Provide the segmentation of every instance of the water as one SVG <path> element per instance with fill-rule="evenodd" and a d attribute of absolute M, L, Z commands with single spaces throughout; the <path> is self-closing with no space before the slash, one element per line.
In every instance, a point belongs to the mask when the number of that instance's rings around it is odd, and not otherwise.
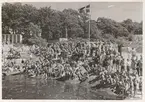
<path fill-rule="evenodd" d="M 77 99 L 81 100 L 88 99 L 103 99 L 104 97 L 104 96 L 96 94 L 97 93 L 92 92 L 87 88 L 86 88 L 79 84 L 73 84 L 61 82 L 54 80 L 45 80 L 41 78 L 29 78 L 24 75 L 16 75 L 14 76 L 8 76 L 3 80 L 2 85 L 2 98 L 5 99 Z"/>

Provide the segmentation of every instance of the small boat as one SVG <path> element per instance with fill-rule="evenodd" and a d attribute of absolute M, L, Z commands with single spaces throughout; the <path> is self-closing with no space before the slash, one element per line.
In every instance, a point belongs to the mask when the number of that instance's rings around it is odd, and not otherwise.
<path fill-rule="evenodd" d="M 11 75 L 15 75 L 22 74 L 24 71 L 24 69 L 20 69 L 20 70 L 8 71 L 2 73 L 6 75 L 6 76 Z"/>
<path fill-rule="evenodd" d="M 36 74 L 32 74 L 34 75 L 30 75 L 28 76 L 32 78 L 36 77 Z"/>
<path fill-rule="evenodd" d="M 63 74 L 57 77 L 53 78 L 52 79 L 60 81 L 64 81 L 69 80 L 70 76 L 64 72 Z"/>
<path fill-rule="evenodd" d="M 54 80 L 63 81 L 69 80 L 69 76 L 62 76 L 57 78 Z"/>

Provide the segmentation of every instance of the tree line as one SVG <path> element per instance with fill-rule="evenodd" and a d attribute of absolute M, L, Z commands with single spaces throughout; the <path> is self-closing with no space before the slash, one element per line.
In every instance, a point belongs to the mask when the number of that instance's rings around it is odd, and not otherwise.
<path fill-rule="evenodd" d="M 88 28 L 89 30 L 88 22 L 89 24 L 87 14 L 82 14 L 77 11 L 78 10 L 68 9 L 64 9 L 63 11 L 59 11 L 55 10 L 50 7 L 45 7 L 39 8 L 39 9 L 31 5 L 18 3 L 10 4 L 12 3 L 4 3 L 2 6 L 2 33 L 5 34 L 11 34 L 9 33 L 18 34 L 23 34 L 24 43 L 38 43 L 47 42 L 50 40 L 55 40 L 57 39 L 66 37 L 66 30 L 67 29 L 68 36 L 67 37 L 70 38 L 78 38 L 76 37 L 83 38 L 88 38 Z M 114 38 L 118 38 L 123 37 L 131 41 L 131 37 L 135 34 L 142 34 L 142 21 L 140 22 L 134 22 L 130 19 L 125 20 L 121 22 L 117 22 L 111 19 L 106 18 L 102 17 L 100 17 L 96 20 L 91 20 L 91 32 L 91 39 L 109 39 L 113 40 Z"/>

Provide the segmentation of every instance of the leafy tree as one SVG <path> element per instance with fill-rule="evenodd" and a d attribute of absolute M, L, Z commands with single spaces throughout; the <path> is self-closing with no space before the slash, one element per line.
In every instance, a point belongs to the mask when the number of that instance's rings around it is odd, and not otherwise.
<path fill-rule="evenodd" d="M 7 30 L 8 33 L 9 29 L 12 29 L 13 33 L 15 33 L 19 34 L 23 32 L 27 33 L 26 32 L 26 30 L 30 22 L 34 22 L 35 25 L 37 23 L 33 21 L 35 20 L 36 22 L 37 20 L 37 16 L 36 18 L 37 10 L 37 9 L 31 5 L 23 5 L 20 3 L 16 3 L 12 4 L 8 3 L 4 3 L 6 4 L 3 4 L 2 9 L 2 16 L 3 28 Z"/>
<path fill-rule="evenodd" d="M 116 38 L 120 36 L 120 37 L 124 36 L 128 36 L 129 34 L 128 30 L 119 23 L 114 21 L 114 20 L 109 19 L 105 18 L 98 18 L 97 23 L 98 28 L 102 30 L 102 34 L 112 34 L 115 38 L 116 36 Z"/>
<path fill-rule="evenodd" d="M 56 20 L 56 16 L 53 16 L 57 14 L 55 12 L 53 9 L 52 11 L 50 7 L 44 7 L 40 9 L 39 12 L 39 18 L 40 24 L 42 31 L 42 38 L 46 38 L 47 40 L 52 39 L 53 39 L 53 38 L 55 34 L 53 33 L 55 33 L 57 29 L 56 26 L 59 22 L 57 19 L 59 19 L 58 17 Z"/>
<path fill-rule="evenodd" d="M 129 33 L 133 33 L 134 31 L 135 26 L 132 20 L 130 19 L 126 19 L 128 20 L 125 20 L 120 24 L 127 29 Z"/>
<path fill-rule="evenodd" d="M 25 36 L 24 39 L 24 43 L 28 44 L 32 45 L 30 44 L 35 44 L 41 46 L 47 46 L 47 43 L 45 39 L 41 38 L 41 32 L 42 32 L 39 26 L 32 23 L 30 23 L 29 28 L 29 35 Z M 28 36 L 29 36 L 29 37 L 28 38 Z"/>
<path fill-rule="evenodd" d="M 78 38 L 76 37 L 83 38 L 87 38 L 89 37 L 88 33 L 89 29 L 89 23 L 88 14 L 83 13 L 83 14 L 78 12 L 78 11 L 71 9 L 65 9 L 62 11 L 57 11 L 50 8 L 52 7 L 43 7 L 39 9 L 36 8 L 31 5 L 26 4 L 22 5 L 21 3 L 13 3 L 15 4 L 8 3 L 4 3 L 2 6 L 2 33 L 4 34 L 8 34 L 10 33 L 10 29 L 12 29 L 12 32 L 18 34 L 23 34 L 24 42 L 26 43 L 30 43 L 34 44 L 34 43 L 38 44 L 45 43 L 41 45 L 45 45 L 49 40 L 56 40 L 60 38 L 61 37 L 66 37 L 66 30 L 67 28 L 68 38 Z M 93 20 L 90 21 L 90 36 L 91 40 L 94 39 L 100 39 L 104 40 L 107 39 L 113 41 L 117 38 L 120 39 L 125 38 L 129 40 L 131 40 L 131 34 L 142 34 L 142 22 L 138 23 L 139 22 L 134 22 L 130 19 L 125 20 L 122 22 L 117 22 L 111 19 L 106 18 L 102 17 L 98 17 L 97 21 Z M 39 36 L 41 33 L 41 37 Z"/>
<path fill-rule="evenodd" d="M 12 19 L 11 21 L 13 10 L 13 5 L 8 3 L 6 3 L 2 5 L 2 26 L 3 30 L 2 28 L 3 32 L 3 33 L 7 33 L 5 32 L 9 33 L 9 29 L 11 25 Z"/>
<path fill-rule="evenodd" d="M 136 27 L 135 25 L 134 35 L 135 34 L 142 35 L 143 33 L 143 28 L 142 30 L 143 25 L 142 22 L 138 23 L 139 22 L 135 22 Z"/>
<path fill-rule="evenodd" d="M 65 9 L 63 10 L 64 18 L 64 22 L 63 26 L 67 28 L 68 30 L 68 37 L 70 38 L 79 37 L 83 37 L 84 33 L 84 31 L 80 25 L 79 22 L 79 16 L 78 18 L 79 14 L 76 10 L 69 9 Z M 65 29 L 62 31 L 65 32 Z"/>

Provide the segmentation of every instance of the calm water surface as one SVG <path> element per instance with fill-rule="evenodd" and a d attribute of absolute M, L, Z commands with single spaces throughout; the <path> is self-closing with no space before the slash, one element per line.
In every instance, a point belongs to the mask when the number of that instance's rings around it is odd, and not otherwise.
<path fill-rule="evenodd" d="M 101 99 L 104 97 L 100 95 L 97 95 L 89 90 L 88 88 L 83 87 L 80 85 L 76 85 L 68 83 L 61 82 L 54 80 L 46 80 L 39 78 L 29 78 L 24 75 L 17 75 L 13 76 L 8 76 L 3 80 L 2 85 L 2 98 L 5 99 L 82 99 L 80 100 L 87 99 Z"/>

